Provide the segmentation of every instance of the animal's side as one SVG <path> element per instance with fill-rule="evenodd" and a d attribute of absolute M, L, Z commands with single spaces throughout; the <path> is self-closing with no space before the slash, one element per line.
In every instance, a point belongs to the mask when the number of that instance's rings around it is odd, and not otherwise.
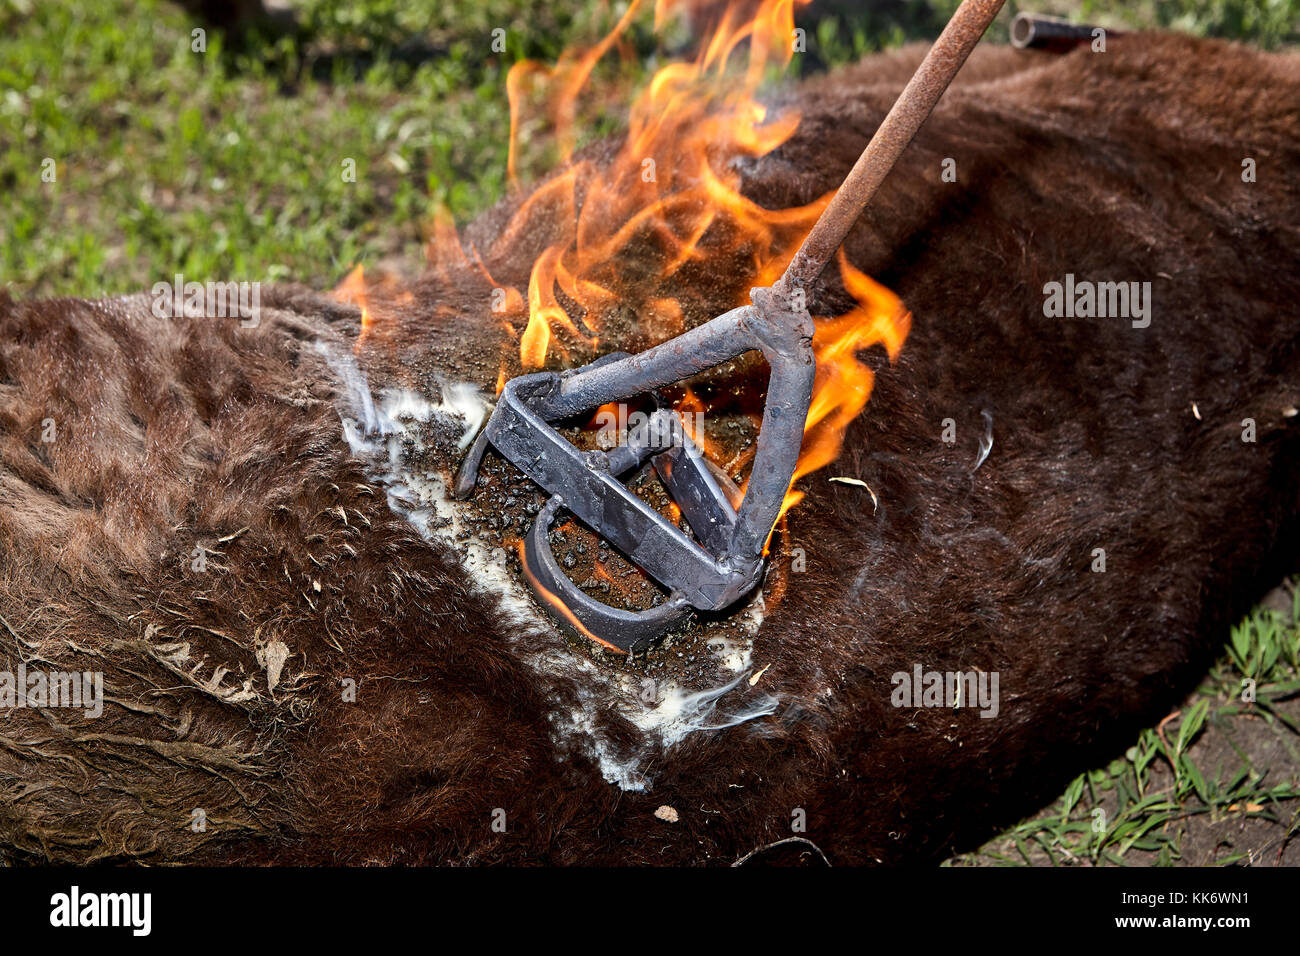
<path fill-rule="evenodd" d="M 875 358 L 876 389 L 832 469 L 805 482 L 809 496 L 790 515 L 771 580 L 786 582 L 752 639 L 752 665 L 725 695 L 686 702 L 717 717 L 676 738 L 646 730 L 610 672 L 552 631 L 503 606 L 460 551 L 419 532 L 341 431 L 358 312 L 301 289 L 264 290 L 261 323 L 153 318 L 148 298 L 0 302 L 0 640 L 10 667 L 104 673 L 104 715 L 21 708 L 0 715 L 0 837 L 6 860 L 721 863 L 790 834 L 794 819 L 834 864 L 923 860 L 964 847 L 1042 801 L 1167 709 L 1198 678 L 1235 617 L 1294 564 L 1300 446 L 1300 58 L 1177 36 L 1131 35 L 1061 57 L 980 48 L 847 242 L 849 261 L 899 293 L 915 317 L 899 362 Z M 920 58 L 912 48 L 807 83 L 791 95 L 804 112 L 798 134 L 773 155 L 744 164 L 746 195 L 769 208 L 805 203 L 835 188 Z M 427 384 L 453 363 L 491 396 L 504 335 L 479 269 L 453 263 L 421 280 L 357 353 L 369 389 Z M 1149 321 L 1044 316 L 1045 284 L 1081 280 L 1151 282 Z M 998 674 L 997 716 L 971 708 L 896 706 L 897 679 L 915 668 Z M 507 202 L 468 230 L 496 282 L 524 287 L 547 222 L 494 245 L 517 202 Z M 693 278 L 688 324 L 732 307 L 752 279 L 732 263 L 713 263 Z M 812 297 L 815 315 L 843 312 L 850 300 L 833 278 Z M 609 766 L 636 763 L 636 785 L 610 783 Z M 805 550 L 806 572 L 786 567 L 793 546 Z"/>

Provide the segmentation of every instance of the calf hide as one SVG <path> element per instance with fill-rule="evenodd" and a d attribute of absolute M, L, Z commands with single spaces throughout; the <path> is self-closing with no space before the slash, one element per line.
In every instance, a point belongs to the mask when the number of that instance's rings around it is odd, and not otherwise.
<path fill-rule="evenodd" d="M 775 546 L 765 597 L 702 646 L 686 634 L 632 662 L 585 650 L 548 625 L 520 590 L 509 550 L 465 531 L 488 520 L 493 491 L 457 506 L 444 493 L 462 439 L 491 397 L 506 336 L 479 266 L 447 260 L 392 300 L 358 349 L 359 311 L 297 287 L 263 289 L 261 323 L 153 317 L 148 295 L 101 301 L 0 299 L 0 627 L 8 669 L 102 672 L 104 713 L 17 707 L 0 716 L 0 841 L 6 861 L 727 864 L 798 825 L 834 865 L 931 860 L 967 847 L 1058 793 L 1070 776 L 1114 754 L 1195 684 L 1236 617 L 1293 566 L 1300 448 L 1300 193 L 1300 57 L 1176 35 L 1130 35 L 1060 57 L 980 48 L 847 241 L 849 261 L 901 294 L 915 320 L 897 364 L 873 353 L 877 388 L 832 468 L 813 476 Z M 837 186 L 924 52 L 911 47 L 805 83 L 787 97 L 804 112 L 798 134 L 769 157 L 742 162 L 746 195 L 769 208 L 807 203 Z M 1151 282 L 1151 320 L 1044 316 L 1045 284 L 1075 279 Z M 506 232 L 512 198 L 467 230 L 495 282 L 522 288 L 552 225 L 543 210 L 525 230 Z M 997 715 L 972 708 L 897 706 L 895 674 L 922 669 L 998 674 Z M 707 261 L 689 275 L 688 326 L 742 302 L 751 277 L 733 261 Z M 837 315 L 852 303 L 833 275 L 812 296 L 814 314 Z M 706 678 L 654 681 L 685 646 Z M 644 330 L 610 337 L 603 349 L 645 347 Z M 652 290 L 629 279 L 625 304 L 634 316 Z M 956 183 L 942 180 L 943 159 L 955 159 Z"/>

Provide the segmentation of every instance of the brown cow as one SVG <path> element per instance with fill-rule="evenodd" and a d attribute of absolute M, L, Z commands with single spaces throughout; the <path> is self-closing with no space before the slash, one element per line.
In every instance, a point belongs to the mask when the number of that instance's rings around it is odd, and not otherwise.
<path fill-rule="evenodd" d="M 299 288 L 266 289 L 255 329 L 224 319 L 157 318 L 146 295 L 108 301 L 0 299 L 0 630 L 10 670 L 102 673 L 103 712 L 15 706 L 0 719 L 0 838 L 8 861 L 724 863 L 797 831 L 839 864 L 935 859 L 1013 821 L 1162 713 L 1200 676 L 1233 620 L 1294 564 L 1300 448 L 1300 57 L 1180 36 L 1135 34 L 1060 57 L 980 48 L 847 242 L 848 260 L 899 293 L 915 319 L 898 362 L 870 352 L 877 387 L 831 470 L 814 475 L 775 543 L 763 600 L 720 622 L 698 622 L 634 661 L 587 649 L 558 632 L 525 596 L 509 547 L 542 499 L 526 481 L 493 459 L 475 500 L 451 504 L 446 484 L 492 393 L 505 331 L 489 310 L 484 274 L 520 286 L 547 234 L 544 220 L 497 248 L 481 266 L 452 262 L 393 295 L 359 349 L 359 311 Z M 921 57 L 912 47 L 806 83 L 790 95 L 804 113 L 797 135 L 771 155 L 741 163 L 746 195 L 768 208 L 808 203 L 836 186 Z M 753 279 L 732 261 L 707 261 L 690 276 L 687 325 L 731 308 Z M 1138 282 L 1125 314 L 1082 314 L 1082 283 Z M 996 700 L 927 698 L 928 672 L 976 674 L 965 693 L 997 689 Z M 470 227 L 466 238 L 487 251 L 521 200 L 509 200 Z M 833 275 L 814 295 L 813 313 L 834 316 L 852 304 Z M 644 347 L 644 323 L 625 322 L 601 349 Z M 623 304 L 634 319 L 654 290 L 629 277 Z"/>

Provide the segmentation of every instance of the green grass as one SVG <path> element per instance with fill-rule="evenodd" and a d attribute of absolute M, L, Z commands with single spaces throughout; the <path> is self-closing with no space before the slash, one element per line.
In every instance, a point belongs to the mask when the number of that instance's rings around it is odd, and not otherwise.
<path fill-rule="evenodd" d="M 109 0 L 31 5 L 0 0 L 0 187 L 7 199 L 0 225 L 0 280 L 17 294 L 110 294 L 138 290 L 177 271 L 190 275 L 272 280 L 290 277 L 315 285 L 331 284 L 350 263 L 401 254 L 416 262 L 431 214 L 439 203 L 464 220 L 500 196 L 504 188 L 508 109 L 503 93 L 505 71 L 516 56 L 553 56 L 567 40 L 600 35 L 609 13 L 547 18 L 509 12 L 514 5 L 498 0 L 459 5 L 456 16 L 399 16 L 395 4 L 372 3 L 377 16 L 355 37 L 344 9 L 367 5 L 332 3 L 306 4 L 303 19 L 317 31 L 306 44 L 287 38 L 252 54 L 223 49 L 221 34 L 208 30 L 206 52 L 191 51 L 192 21 L 173 4 Z M 408 24 L 427 28 L 433 50 L 414 57 L 393 45 Z M 507 54 L 491 52 L 491 23 L 507 30 Z M 58 181 L 42 182 L 42 162 L 53 159 Z M 355 161 L 355 183 L 343 178 L 346 160 Z"/>
<path fill-rule="evenodd" d="M 1293 0 L 1255 0 L 1249 3 L 1238 0 L 1068 0 L 1062 3 L 1028 5 L 1031 10 L 1055 9 L 1081 21 L 1119 28 L 1146 29 L 1165 29 L 1216 37 L 1247 40 L 1255 45 L 1270 49 L 1300 40 L 1300 5 Z"/>
<path fill-rule="evenodd" d="M 221 34 L 208 30 L 206 52 L 191 51 L 191 32 L 197 25 L 179 7 L 159 0 L 0 0 L 0 283 L 18 296 L 117 294 L 138 291 L 177 272 L 196 277 L 298 281 L 328 288 L 355 262 L 417 264 L 432 212 L 441 205 L 463 223 L 504 194 L 508 120 L 504 73 L 521 57 L 553 60 L 563 48 L 600 38 L 620 10 L 583 0 L 521 5 L 515 0 L 431 3 L 420 0 L 300 0 L 301 34 L 239 49 L 224 48 Z M 1261 609 L 1236 628 L 1224 656 L 1177 722 L 1143 732 L 1124 757 L 1074 780 L 1057 807 L 1017 826 L 962 862 L 1175 862 L 1183 854 L 1177 825 L 1194 817 L 1222 818 L 1252 805 L 1295 833 L 1296 780 L 1277 780 L 1245 752 L 1236 766 L 1201 766 L 1198 747 L 1235 721 L 1263 721 L 1286 741 L 1297 729 L 1290 700 L 1300 689 L 1295 608 L 1289 617 Z M 1300 0 L 1062 0 L 1025 6 L 1118 28 L 1162 27 L 1241 39 L 1269 48 L 1298 41 Z M 791 69 L 807 71 L 855 59 L 866 52 L 935 35 L 959 0 L 910 1 L 865 8 L 810 26 L 808 52 Z M 624 49 L 601 67 L 600 84 L 632 80 L 656 65 L 681 37 L 653 38 L 647 16 L 638 21 Z M 1258 682 L 1254 705 L 1239 701 L 1242 677 Z M 616 112 L 589 125 L 592 136 L 612 128 Z M 492 30 L 506 30 L 506 51 L 492 52 Z M 55 160 L 57 182 L 42 181 L 44 159 Z M 356 182 L 344 180 L 342 163 L 355 160 Z M 1006 37 L 1005 14 L 993 36 Z"/>
<path fill-rule="evenodd" d="M 1285 849 L 1300 833 L 1300 705 L 1300 591 L 1292 590 L 1290 612 L 1260 607 L 1234 628 L 1225 653 L 1199 688 L 1166 724 L 1142 731 L 1122 757 L 1072 780 L 1057 804 L 996 837 L 978 851 L 951 860 L 950 865 L 1170 865 L 1177 862 L 1208 863 L 1203 846 L 1196 859 L 1186 860 L 1182 844 L 1189 824 L 1208 826 L 1246 817 L 1273 825 L 1259 828 L 1245 850 L 1209 848 L 1209 857 L 1220 866 L 1252 860 L 1261 843 Z M 1242 699 L 1251 690 L 1254 701 Z"/>
<path fill-rule="evenodd" d="M 220 33 L 208 30 L 206 52 L 191 51 L 192 21 L 178 6 L 158 0 L 85 0 L 79 3 L 0 0 L 0 187 L 6 211 L 0 219 L 0 282 L 18 295 L 115 294 L 138 290 L 177 272 L 228 279 L 295 279 L 315 286 L 331 286 L 354 261 L 416 263 L 434 208 L 444 206 L 462 222 L 503 194 L 508 123 L 503 76 L 519 57 L 554 58 L 566 46 L 599 38 L 619 11 L 587 0 L 561 0 L 522 12 L 514 0 L 430 4 L 411 0 L 301 0 L 302 35 L 242 50 L 224 49 Z M 1272 46 L 1294 35 L 1300 0 L 1269 0 L 1124 4 L 1091 1 L 1063 4 L 1083 16 L 1241 36 Z M 853 59 L 867 51 L 936 33 L 957 0 L 914 1 L 824 22 L 811 28 L 808 53 L 793 69 L 812 69 Z M 611 55 L 602 78 L 641 74 L 665 48 L 651 33 L 647 8 L 621 56 Z M 492 30 L 505 29 L 506 52 L 492 51 Z M 56 183 L 41 180 L 46 158 L 55 161 Z M 356 182 L 343 178 L 344 161 L 355 160 Z M 595 135 L 609 128 L 609 119 L 590 126 Z"/>

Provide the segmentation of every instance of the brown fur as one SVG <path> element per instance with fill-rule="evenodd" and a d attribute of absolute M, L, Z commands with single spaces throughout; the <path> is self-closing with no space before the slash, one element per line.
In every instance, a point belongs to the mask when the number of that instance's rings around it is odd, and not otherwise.
<path fill-rule="evenodd" d="M 340 432 L 335 377 L 316 346 L 350 349 L 358 313 L 292 287 L 265 293 L 262 326 L 152 318 L 147 300 L 0 302 L 0 609 L 9 664 L 103 671 L 110 703 L 98 722 L 57 711 L 18 710 L 0 717 L 0 837 L 9 861 L 165 860 L 384 863 L 723 863 L 789 833 L 792 810 L 806 810 L 808 833 L 835 864 L 931 859 L 1013 820 L 1166 709 L 1198 677 L 1232 620 L 1291 564 L 1299 501 L 1300 419 L 1283 414 L 1299 405 L 1300 58 L 1177 36 L 1134 35 L 1060 58 L 981 48 L 848 240 L 849 259 L 901 295 L 916 318 L 899 364 L 879 367 L 876 390 L 832 472 L 867 481 L 881 502 L 874 512 L 860 489 L 815 480 L 789 521 L 788 540 L 808 549 L 809 568 L 764 622 L 754 645 L 764 691 L 781 701 L 773 716 L 697 734 L 650 758 L 652 787 L 625 793 L 605 782 L 589 753 L 551 724 L 556 710 L 587 708 L 615 744 L 633 748 L 639 733 L 606 701 L 580 701 L 586 677 L 574 666 L 540 672 L 525 662 L 526 643 L 577 656 L 558 634 L 526 637 L 472 588 L 455 555 L 420 538 L 349 454 Z M 745 169 L 747 195 L 772 208 L 807 202 L 836 186 L 918 61 L 911 48 L 808 83 L 793 94 L 806 115 L 794 141 Z M 361 356 L 371 382 L 426 380 L 455 357 L 490 391 L 502 338 L 477 272 L 448 266 L 417 284 L 414 299 Z M 1119 319 L 1044 319 L 1042 284 L 1064 276 L 1154 282 L 1155 310 L 1148 330 Z M 1001 672 L 1001 714 L 890 707 L 891 673 L 928 668 Z M 690 323 L 734 305 L 750 277 L 721 261 L 691 278 Z M 522 286 L 547 226 L 489 255 L 493 277 Z M 487 251 L 515 204 L 509 201 L 477 222 L 468 236 Z M 849 305 L 836 279 L 813 297 L 818 315 Z M 994 450 L 973 473 L 984 411 L 993 417 Z M 189 569 L 197 540 L 217 550 L 206 573 Z M 941 158 L 957 158 L 959 183 L 939 181 Z M 1240 181 L 1242 157 L 1258 159 L 1258 183 Z M 1090 573 L 1093 547 L 1107 549 L 1107 573 Z M 357 703 L 340 700 L 343 679 L 359 680 Z M 1246 417 L 1257 420 L 1258 443 L 1239 440 Z M 956 445 L 938 440 L 947 417 L 957 421 Z M 661 803 L 679 810 L 675 825 L 653 817 Z M 280 647 L 289 654 L 276 686 L 269 685 Z M 42 420 L 55 420 L 57 441 L 41 443 Z M 507 832 L 492 831 L 493 808 L 506 810 Z M 194 808 L 207 812 L 207 831 L 190 828 Z"/>

